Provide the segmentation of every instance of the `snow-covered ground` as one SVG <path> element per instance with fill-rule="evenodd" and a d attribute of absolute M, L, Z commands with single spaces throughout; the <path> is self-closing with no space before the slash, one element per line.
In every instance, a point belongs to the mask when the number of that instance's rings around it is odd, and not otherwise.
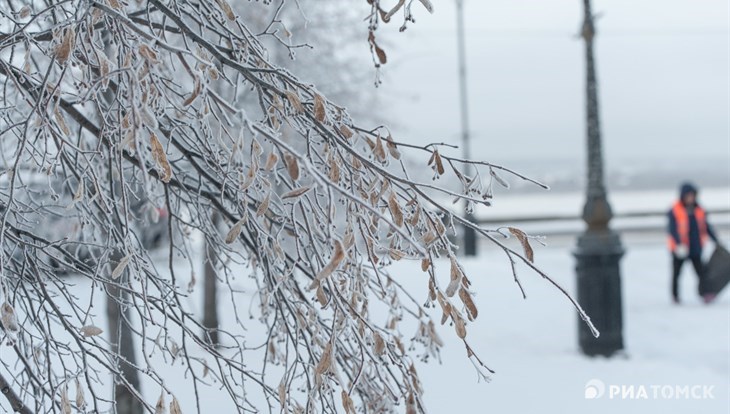
<path fill-rule="evenodd" d="M 710 306 L 703 305 L 696 295 L 696 278 L 687 265 L 681 278 L 681 294 L 684 301 L 682 306 L 671 305 L 669 290 L 669 260 L 663 244 L 625 241 L 627 252 L 621 263 L 623 290 L 625 354 L 612 358 L 581 356 L 577 341 L 577 317 L 569 302 L 543 280 L 526 269 L 520 269 L 521 280 L 527 292 L 527 299 L 523 301 L 500 252 L 494 249 L 484 250 L 480 258 L 465 261 L 465 267 L 476 291 L 480 317 L 468 327 L 468 339 L 481 353 L 482 359 L 496 371 L 490 383 L 478 383 L 474 368 L 465 357 L 463 348 L 450 332 L 442 333 L 446 343 L 441 364 L 430 364 L 419 367 L 426 391 L 425 398 L 433 413 L 459 412 L 470 413 L 492 412 L 497 413 L 648 413 L 725 413 L 730 412 L 729 388 L 730 384 L 730 295 L 727 290 Z M 536 263 L 571 292 L 575 291 L 574 261 L 567 246 L 536 249 Z M 699 399 L 669 398 L 669 392 L 682 391 L 685 386 L 697 396 L 704 385 L 713 398 Z M 601 398 L 585 399 L 586 386 L 590 380 L 598 380 L 605 386 Z M 629 392 L 633 385 L 635 399 L 623 398 L 615 390 Z M 647 399 L 639 398 L 640 386 L 647 391 Z M 414 274 L 399 264 L 403 275 Z"/>
<path fill-rule="evenodd" d="M 577 343 L 577 315 L 568 300 L 546 282 L 526 268 L 518 268 L 528 299 L 523 300 L 511 274 L 508 262 L 500 250 L 485 243 L 478 259 L 464 259 L 465 270 L 472 281 L 480 317 L 467 326 L 469 342 L 488 366 L 496 371 L 489 383 L 480 381 L 452 327 L 444 326 L 439 332 L 445 343 L 440 364 L 435 361 L 417 365 L 426 392 L 424 397 L 431 413 L 529 413 L 533 412 L 596 413 L 727 413 L 729 408 L 730 340 L 730 294 L 727 290 L 710 306 L 703 305 L 695 295 L 696 278 L 688 265 L 681 280 L 683 304 L 675 307 L 669 300 L 669 262 L 662 233 L 623 237 L 627 252 L 621 263 L 623 288 L 625 353 L 613 358 L 591 358 L 580 355 Z M 570 292 L 575 290 L 574 260 L 570 253 L 574 240 L 564 237 L 550 240 L 547 247 L 535 246 L 535 263 Z M 160 366 L 167 386 L 175 391 L 184 412 L 197 412 L 192 389 L 184 383 L 184 368 L 179 361 L 172 368 L 158 355 L 151 360 Z M 427 298 L 427 283 L 418 263 L 401 261 L 390 269 L 418 300 Z M 226 395 L 215 386 L 201 390 L 203 412 L 233 412 Z M 592 379 L 604 385 L 604 394 L 598 398 L 586 399 L 586 387 Z M 89 299 L 89 285 L 85 280 L 75 279 L 74 292 L 81 302 Z M 232 314 L 225 309 L 230 303 L 230 295 L 224 291 L 220 307 L 224 325 L 233 325 Z M 159 395 L 159 386 L 146 380 L 142 389 L 148 401 L 153 403 Z M 246 332 L 248 344 L 263 342 L 263 338 L 256 338 L 256 328 Z M 100 326 L 106 326 L 103 311 L 93 321 Z M 0 412 L 7 412 L 6 401 L 0 398 Z M 676 392 L 688 392 L 690 398 L 676 398 Z M 250 292 L 237 297 L 243 301 L 252 299 Z M 191 298 L 190 307 L 200 309 L 196 299 Z M 12 352 L 2 349 L 0 355 L 7 359 Z M 437 268 L 448 269 L 447 263 L 436 263 Z M 507 240 L 508 244 L 518 248 L 517 240 Z M 634 399 L 620 394 L 633 391 Z M 178 274 L 183 275 L 190 270 L 181 267 Z M 248 396 L 265 404 L 265 399 Z M 405 327 L 404 336 L 412 334 Z M 253 360 L 250 367 L 259 365 Z M 724 240 L 730 240 L 724 231 Z"/>

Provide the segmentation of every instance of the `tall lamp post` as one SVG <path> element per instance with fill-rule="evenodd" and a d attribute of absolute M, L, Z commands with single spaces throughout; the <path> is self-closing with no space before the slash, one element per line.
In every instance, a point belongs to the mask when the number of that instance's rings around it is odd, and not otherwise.
<path fill-rule="evenodd" d="M 601 334 L 596 339 L 583 321 L 579 319 L 579 342 L 582 352 L 587 355 L 602 355 L 609 356 L 623 348 L 621 285 L 619 263 L 624 251 L 618 234 L 609 228 L 609 222 L 612 217 L 612 211 L 607 199 L 603 176 L 603 167 L 596 72 L 593 54 L 593 42 L 595 30 L 590 0 L 583 0 L 584 8 L 584 20 L 582 30 L 582 36 L 585 43 L 586 73 L 586 94 L 587 162 L 588 172 L 587 195 L 582 217 L 587 225 L 586 230 L 579 237 L 574 255 L 577 260 L 576 270 L 577 274 L 578 300 Z"/>
<path fill-rule="evenodd" d="M 459 67 L 460 101 L 461 123 L 461 128 L 463 155 L 465 159 L 471 159 L 470 148 L 469 120 L 468 115 L 468 103 L 466 79 L 465 40 L 464 29 L 463 6 L 463 0 L 456 0 L 457 28 L 458 55 Z M 474 229 L 464 225 L 464 254 L 467 256 L 475 256 L 477 252 L 476 249 L 476 233 Z M 468 221 L 473 223 L 475 220 L 473 213 L 466 207 L 467 204 L 465 200 L 465 216 Z M 467 175 L 471 174 L 471 166 L 467 166 Z"/>

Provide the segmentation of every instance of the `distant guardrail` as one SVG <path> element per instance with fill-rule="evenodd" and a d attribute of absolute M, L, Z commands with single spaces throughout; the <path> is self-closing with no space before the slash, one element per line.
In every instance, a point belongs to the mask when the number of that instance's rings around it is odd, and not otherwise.
<path fill-rule="evenodd" d="M 540 216 L 520 216 L 478 219 L 477 224 L 491 224 L 514 223 L 543 222 L 556 221 L 567 221 L 582 220 L 582 217 L 578 215 L 544 215 Z M 613 218 L 616 219 L 631 218 L 656 217 L 667 216 L 668 210 L 661 211 L 614 213 Z M 711 217 L 717 215 L 730 214 L 730 209 L 711 209 L 706 212 Z"/>
<path fill-rule="evenodd" d="M 584 225 L 580 216 L 576 214 L 568 215 L 555 214 L 555 215 L 499 217 L 495 218 L 482 218 L 477 220 L 478 224 L 488 226 L 502 226 L 513 225 L 531 233 L 548 236 L 575 236 L 583 231 Z M 643 211 L 636 212 L 615 213 L 611 225 L 614 230 L 624 233 L 664 232 L 667 226 L 665 219 L 668 211 Z M 710 222 L 716 229 L 726 231 L 730 228 L 730 209 L 710 209 L 706 211 L 710 218 Z M 644 218 L 648 220 L 638 220 Z"/>

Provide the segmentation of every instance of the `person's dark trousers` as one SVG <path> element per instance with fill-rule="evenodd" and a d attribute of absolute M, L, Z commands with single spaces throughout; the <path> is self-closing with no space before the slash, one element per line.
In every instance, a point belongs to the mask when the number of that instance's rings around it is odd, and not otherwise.
<path fill-rule="evenodd" d="M 698 287 L 698 292 L 701 297 L 705 292 L 705 277 L 703 264 L 700 257 L 679 258 L 675 255 L 673 255 L 673 267 L 672 290 L 673 298 L 677 301 L 679 300 L 678 291 L 678 281 L 682 266 L 687 258 L 691 261 L 699 280 Z"/>

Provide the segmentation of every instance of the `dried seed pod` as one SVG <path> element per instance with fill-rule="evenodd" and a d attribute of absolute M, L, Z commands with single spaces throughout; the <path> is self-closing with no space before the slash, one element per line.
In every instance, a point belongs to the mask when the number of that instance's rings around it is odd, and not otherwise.
<path fill-rule="evenodd" d="M 466 332 L 465 323 L 463 319 L 459 313 L 456 309 L 452 307 L 451 310 L 451 317 L 454 323 L 455 330 L 459 338 L 464 339 L 466 336 Z"/>
<path fill-rule="evenodd" d="M 178 400 L 173 395 L 173 398 L 170 404 L 170 414 L 182 414 L 182 413 Z"/>
<path fill-rule="evenodd" d="M 314 96 L 314 115 L 316 120 L 320 122 L 324 122 L 326 118 L 326 111 L 324 99 L 320 95 L 315 93 Z"/>
<path fill-rule="evenodd" d="M 388 205 L 395 224 L 400 227 L 403 225 L 403 214 L 400 206 L 397 200 L 397 198 L 394 192 L 391 192 L 388 201 Z"/>
<path fill-rule="evenodd" d="M 465 306 L 467 310 L 467 314 L 470 320 L 474 320 L 478 315 L 478 311 L 469 292 L 466 289 L 462 288 L 459 291 L 459 296 Z"/>
<path fill-rule="evenodd" d="M 376 355 L 381 355 L 384 353 L 386 345 L 385 342 L 381 336 L 378 332 L 373 333 L 374 339 L 374 351 Z"/>
<path fill-rule="evenodd" d="M 315 368 L 315 373 L 319 375 L 323 375 L 325 373 L 329 371 L 332 364 L 332 352 L 333 344 L 332 346 L 333 341 L 331 340 L 327 342 L 327 343 L 320 360 Z"/>
<path fill-rule="evenodd" d="M 491 168 L 490 169 L 490 175 L 501 185 L 505 188 L 509 189 L 510 187 L 509 183 L 502 178 Z"/>
<path fill-rule="evenodd" d="M 430 266 L 431 264 L 430 260 L 428 258 L 424 258 L 421 262 L 421 268 L 423 272 L 426 272 Z"/>
<path fill-rule="evenodd" d="M 271 152 L 267 158 L 267 160 L 264 167 L 265 170 L 269 171 L 273 169 L 278 161 L 278 156 L 275 152 Z"/>
<path fill-rule="evenodd" d="M 529 239 L 527 235 L 522 230 L 512 227 L 508 227 L 509 232 L 517 238 L 521 244 L 523 248 L 525 256 L 530 262 L 534 262 L 534 251 L 529 243 Z"/>
<path fill-rule="evenodd" d="M 445 291 L 445 292 L 448 297 L 452 297 L 456 292 L 459 286 L 460 281 L 463 274 L 455 258 L 452 255 L 451 259 L 451 263 L 450 276 L 451 277 L 450 282 Z"/>
<path fill-rule="evenodd" d="M 82 178 L 79 182 L 79 185 L 73 197 L 73 202 L 76 203 L 82 200 L 84 195 L 85 190 L 84 185 L 84 181 Z"/>
<path fill-rule="evenodd" d="M 118 264 L 116 265 L 111 274 L 111 278 L 114 280 L 120 277 L 126 268 L 131 258 L 131 254 L 128 254 L 120 260 Z"/>
<path fill-rule="evenodd" d="M 386 155 L 384 146 L 382 140 L 380 136 L 378 136 L 375 142 L 375 145 L 373 149 L 373 153 L 376 155 L 377 159 L 381 161 L 381 162 L 386 160 Z"/>
<path fill-rule="evenodd" d="M 5 330 L 16 334 L 19 330 L 18 320 L 14 309 L 8 302 L 4 302 L 0 307 L 1 321 L 3 326 Z"/>
<path fill-rule="evenodd" d="M 103 331 L 102 329 L 96 326 L 92 325 L 86 325 L 80 329 L 81 334 L 85 337 L 91 337 L 100 335 Z"/>
<path fill-rule="evenodd" d="M 309 288 L 313 288 L 319 285 L 320 282 L 330 276 L 339 266 L 345 258 L 345 252 L 342 244 L 339 240 L 335 240 L 334 244 L 335 244 L 333 253 L 329 263 L 318 273 L 311 287 Z"/>
<path fill-rule="evenodd" d="M 216 0 L 217 3 L 226 16 L 230 21 L 232 21 L 236 20 L 236 17 L 231 6 L 230 5 L 226 0 Z"/>
<path fill-rule="evenodd" d="M 295 92 L 287 90 L 285 94 L 292 107 L 299 113 L 303 113 L 305 110 L 298 95 Z"/>
<path fill-rule="evenodd" d="M 300 197 L 311 189 L 311 187 L 307 186 L 303 187 L 300 187 L 286 193 L 281 196 L 282 200 L 284 199 Z"/>
<path fill-rule="evenodd" d="M 156 52 L 152 48 L 146 44 L 142 43 L 139 47 L 138 52 L 147 62 L 151 64 L 155 64 L 159 63 L 158 56 Z"/>
<path fill-rule="evenodd" d="M 24 19 L 30 16 L 31 12 L 31 8 L 27 5 L 26 5 L 22 7 L 18 13 L 18 16 L 22 19 Z"/>
<path fill-rule="evenodd" d="M 75 400 L 76 406 L 77 408 L 82 410 L 86 407 L 86 403 L 85 398 L 84 389 L 81 385 L 78 379 L 77 378 L 75 382 L 76 388 L 76 393 Z"/>
<path fill-rule="evenodd" d="M 350 139 L 354 134 L 354 133 L 347 125 L 343 124 L 341 126 L 340 124 L 339 130 L 341 133 L 346 139 Z"/>
<path fill-rule="evenodd" d="M 246 223 L 247 215 L 243 217 L 234 224 L 227 234 L 225 238 L 225 244 L 232 244 L 236 240 L 237 240 L 242 230 L 242 226 Z"/>
<path fill-rule="evenodd" d="M 168 161 L 164 148 L 157 137 L 153 132 L 150 136 L 150 142 L 152 150 L 152 155 L 158 169 L 161 173 L 160 179 L 165 183 L 169 183 L 172 177 L 172 171 L 171 166 Z"/>
<path fill-rule="evenodd" d="M 353 400 L 345 390 L 341 390 L 341 395 L 343 408 L 345 409 L 345 414 L 356 414 L 356 411 Z"/>
<path fill-rule="evenodd" d="M 264 215 L 268 210 L 270 202 L 271 192 L 268 192 L 267 194 L 257 209 L 256 214 L 257 217 L 260 217 Z"/>
<path fill-rule="evenodd" d="M 69 26 L 63 31 L 62 36 L 59 43 L 55 46 L 55 56 L 57 61 L 61 64 L 65 64 L 68 59 L 71 55 L 74 47 L 75 39 L 75 31 L 73 26 Z"/>
<path fill-rule="evenodd" d="M 390 154 L 394 159 L 399 160 L 401 156 L 400 152 L 397 148 L 397 147 L 393 141 L 392 137 L 389 134 L 386 140 L 386 145 Z"/>
<path fill-rule="evenodd" d="M 295 181 L 299 180 L 300 172 L 298 163 L 297 158 L 289 154 L 285 154 L 284 159 L 287 169 L 289 176 Z"/>
<path fill-rule="evenodd" d="M 155 414 L 166 414 L 166 406 L 164 396 L 164 390 L 163 390 L 160 395 L 155 407 Z"/>
<path fill-rule="evenodd" d="M 61 412 L 64 414 L 71 414 L 72 412 L 70 401 L 68 395 L 68 389 L 67 385 L 64 385 L 61 391 Z"/>

